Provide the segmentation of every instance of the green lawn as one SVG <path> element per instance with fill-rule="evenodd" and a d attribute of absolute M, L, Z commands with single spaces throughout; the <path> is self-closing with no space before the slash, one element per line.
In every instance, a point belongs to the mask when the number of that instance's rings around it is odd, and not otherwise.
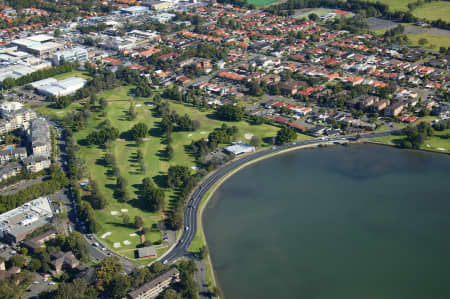
<path fill-rule="evenodd" d="M 434 1 L 429 3 L 425 3 L 419 7 L 415 8 L 412 12 L 414 16 L 425 19 L 430 20 L 436 20 L 441 19 L 447 22 L 450 22 L 450 2 L 446 1 Z"/>
<path fill-rule="evenodd" d="M 81 131 L 73 134 L 80 147 L 79 155 L 86 163 L 88 176 L 98 182 L 100 192 L 108 202 L 106 209 L 96 211 L 96 216 L 103 228 L 96 234 L 110 249 L 134 259 L 134 250 L 141 242 L 137 230 L 132 224 L 124 225 L 121 215 L 128 215 L 131 224 L 137 214 L 144 219 L 144 226 L 149 227 L 163 219 L 163 215 L 159 213 L 153 213 L 139 209 L 134 203 L 138 197 L 139 185 L 144 177 L 151 177 L 158 186 L 165 189 L 166 199 L 165 211 L 171 208 L 170 201 L 175 197 L 174 191 L 166 187 L 166 180 L 167 171 L 170 165 L 184 165 L 191 168 L 195 167 L 195 159 L 185 151 L 185 147 L 195 140 L 206 138 L 209 132 L 220 126 L 224 123 L 214 118 L 213 110 L 200 111 L 192 107 L 169 101 L 171 109 L 176 111 L 181 115 L 187 113 L 192 119 L 200 121 L 200 129 L 194 132 L 173 132 L 172 136 L 174 152 L 172 161 L 167 161 L 161 153 L 165 148 L 165 138 L 161 136 L 159 128 L 160 118 L 155 117 L 151 108 L 147 105 L 148 99 L 134 98 L 135 109 L 137 113 L 136 120 L 129 120 L 127 114 L 130 101 L 129 91 L 134 86 L 128 86 L 106 91 L 97 96 L 105 98 L 108 102 L 108 106 L 105 111 L 106 116 L 100 111 L 93 112 L 85 128 Z M 140 148 L 143 152 L 147 171 L 143 173 L 135 158 L 138 149 L 134 141 L 128 140 L 123 136 L 111 143 L 111 151 L 115 156 L 121 175 L 128 181 L 128 189 L 131 200 L 127 202 L 120 202 L 113 196 L 116 180 L 110 168 L 103 165 L 103 160 L 106 150 L 95 146 L 86 146 L 83 142 L 87 135 L 96 129 L 106 119 L 122 133 L 129 131 L 133 125 L 139 122 L 145 122 L 150 130 L 150 135 L 144 141 Z M 226 124 L 238 126 L 239 130 L 238 139 L 246 142 L 252 134 L 263 138 L 275 136 L 279 128 L 271 125 L 252 125 L 244 121 Z M 65 109 L 55 109 L 46 103 L 41 103 L 39 107 L 35 107 L 37 111 L 56 119 L 62 119 L 69 111 L 82 109 L 81 103 L 74 103 Z M 158 242 L 162 239 L 160 232 L 151 232 L 147 236 L 153 242 Z M 298 140 L 308 139 L 306 135 L 298 134 Z M 147 264 L 152 260 L 137 260 L 142 264 Z M 159 252 L 163 252 L 169 248 L 158 248 Z M 115 248 L 114 244 L 121 244 Z"/>
<path fill-rule="evenodd" d="M 247 0 L 247 3 L 252 4 L 256 6 L 263 6 L 277 2 L 276 0 Z"/>
<path fill-rule="evenodd" d="M 424 145 L 420 148 L 426 149 L 433 150 L 441 152 L 445 152 L 450 153 L 450 129 L 446 129 L 448 130 L 440 131 L 435 131 L 435 135 L 427 139 L 426 138 Z"/>
<path fill-rule="evenodd" d="M 424 34 L 409 34 L 407 35 L 410 41 L 410 45 L 416 46 L 438 50 L 439 50 L 440 47 L 446 47 L 444 48 L 450 47 L 450 37 L 447 37 L 439 35 L 434 35 L 426 33 L 422 33 Z M 424 45 L 419 45 L 419 40 L 423 38 L 428 42 Z"/>
<path fill-rule="evenodd" d="M 398 11 L 396 10 L 403 11 L 407 11 L 408 9 L 407 5 L 410 3 L 412 3 L 417 2 L 414 0 L 368 0 L 371 2 L 381 2 L 381 3 L 389 5 L 390 10 L 393 11 Z"/>
<path fill-rule="evenodd" d="M 434 150 L 434 151 L 450 153 L 450 129 L 440 132 L 435 130 L 435 135 L 426 139 L 424 143 L 421 147 L 421 149 L 428 150 Z M 370 140 L 373 141 L 380 142 L 392 145 L 398 145 L 401 140 L 405 137 L 404 135 L 400 136 L 389 135 L 389 136 L 374 138 Z"/>
<path fill-rule="evenodd" d="M 87 72 L 80 71 L 76 70 L 70 72 L 59 74 L 52 77 L 58 80 L 64 79 L 70 77 L 75 77 L 73 76 L 80 77 L 86 79 L 91 79 L 91 78 Z"/>

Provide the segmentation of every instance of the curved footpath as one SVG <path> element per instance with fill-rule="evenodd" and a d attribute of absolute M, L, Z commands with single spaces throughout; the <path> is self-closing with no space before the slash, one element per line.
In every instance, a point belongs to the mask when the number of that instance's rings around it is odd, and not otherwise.
<path fill-rule="evenodd" d="M 202 199 L 212 187 L 229 173 L 238 169 L 248 163 L 272 154 L 281 153 L 287 150 L 295 150 L 310 145 L 316 145 L 333 142 L 351 141 L 356 139 L 354 136 L 346 136 L 344 137 L 312 139 L 298 142 L 295 142 L 279 146 L 274 146 L 251 154 L 235 160 L 219 169 L 203 181 L 194 191 L 191 196 L 184 214 L 184 228 L 183 233 L 177 242 L 162 258 L 164 263 L 172 262 L 182 257 L 190 254 L 188 249 L 197 232 L 197 224 L 198 210 L 201 204 Z M 360 136 L 363 138 L 371 138 L 387 136 L 397 132 L 399 130 L 385 132 L 364 134 Z"/>

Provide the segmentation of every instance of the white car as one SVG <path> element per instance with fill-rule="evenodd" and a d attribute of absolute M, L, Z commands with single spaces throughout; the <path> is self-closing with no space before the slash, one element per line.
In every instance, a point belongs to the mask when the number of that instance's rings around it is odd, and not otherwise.
<path fill-rule="evenodd" d="M 50 284 L 48 285 L 55 285 L 56 283 L 52 281 L 48 283 Z"/>

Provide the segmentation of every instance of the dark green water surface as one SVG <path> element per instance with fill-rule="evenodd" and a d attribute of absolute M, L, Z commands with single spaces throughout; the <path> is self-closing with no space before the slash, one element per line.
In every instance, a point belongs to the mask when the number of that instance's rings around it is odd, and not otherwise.
<path fill-rule="evenodd" d="M 261 298 L 352 299 L 419 299 L 450 298 L 450 156 L 407 151 L 381 146 L 355 145 L 301 150 L 286 154 L 254 164 L 237 173 L 220 187 L 205 210 L 203 221 L 213 263 L 220 286 L 227 299 Z"/>

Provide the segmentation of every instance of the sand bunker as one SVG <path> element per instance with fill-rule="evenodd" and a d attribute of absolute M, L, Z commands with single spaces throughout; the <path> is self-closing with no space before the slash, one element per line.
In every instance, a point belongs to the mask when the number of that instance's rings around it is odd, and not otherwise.
<path fill-rule="evenodd" d="M 436 148 L 441 151 L 447 151 L 445 150 L 447 149 L 443 148 L 439 147 L 441 148 Z"/>
<path fill-rule="evenodd" d="M 200 134 L 204 134 L 203 135 L 207 133 L 208 132 L 202 131 L 201 130 Z"/>
<path fill-rule="evenodd" d="M 254 135 L 255 134 L 247 133 L 244 135 L 245 139 L 250 140 L 251 140 L 251 139 Z"/>
<path fill-rule="evenodd" d="M 116 248 L 120 248 L 121 246 L 120 242 L 117 242 L 113 244 L 113 247 Z"/>
<path fill-rule="evenodd" d="M 128 212 L 128 209 L 121 209 L 121 212 L 124 213 Z"/>
<path fill-rule="evenodd" d="M 188 134 L 188 137 L 191 137 L 192 135 L 192 133 Z"/>
<path fill-rule="evenodd" d="M 101 237 L 103 239 L 111 235 L 113 233 L 109 232 L 104 233 Z"/>
<path fill-rule="evenodd" d="M 133 237 L 138 235 L 135 233 L 129 234 L 130 237 Z"/>
<path fill-rule="evenodd" d="M 110 214 L 113 215 L 117 215 L 120 213 L 117 211 L 111 211 Z"/>
<path fill-rule="evenodd" d="M 122 244 L 126 245 L 130 245 L 132 243 L 130 241 L 126 240 L 122 242 L 124 243 Z"/>
<path fill-rule="evenodd" d="M 194 166 L 190 167 L 194 170 L 198 170 L 198 167 Z"/>
<path fill-rule="evenodd" d="M 135 107 L 141 107 L 143 105 L 141 104 L 136 104 Z"/>

